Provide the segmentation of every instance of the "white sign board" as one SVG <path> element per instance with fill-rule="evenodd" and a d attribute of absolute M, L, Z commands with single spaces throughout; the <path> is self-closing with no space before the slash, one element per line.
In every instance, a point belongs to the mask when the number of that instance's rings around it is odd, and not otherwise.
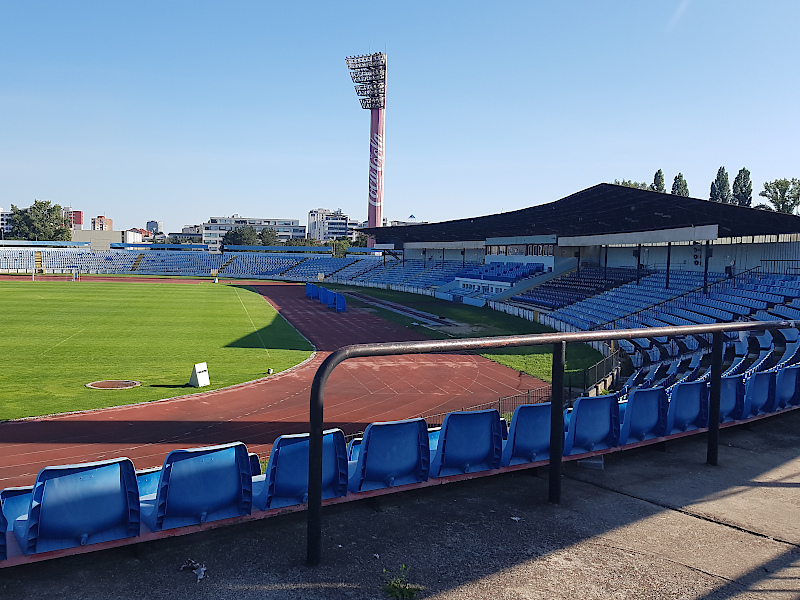
<path fill-rule="evenodd" d="M 207 364 L 204 362 L 195 364 L 190 378 L 189 385 L 193 387 L 202 387 L 210 385 L 210 381 Z"/>

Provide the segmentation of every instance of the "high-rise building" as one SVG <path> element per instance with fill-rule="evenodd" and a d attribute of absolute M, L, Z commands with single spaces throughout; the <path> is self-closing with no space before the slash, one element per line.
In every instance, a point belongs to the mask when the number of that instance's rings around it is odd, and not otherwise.
<path fill-rule="evenodd" d="M 68 225 L 71 230 L 82 230 L 84 221 L 84 215 L 83 211 L 74 210 L 70 208 L 62 208 L 62 213 Z"/>
<path fill-rule="evenodd" d="M 113 231 L 113 219 L 101 215 L 91 219 L 91 230 L 96 231 Z"/>
<path fill-rule="evenodd" d="M 11 221 L 13 213 L 10 211 L 6 211 L 0 206 L 0 235 L 3 239 L 10 233 L 12 226 Z"/>
<path fill-rule="evenodd" d="M 341 237 L 348 237 L 354 240 L 360 224 L 357 220 L 351 218 L 339 209 L 332 211 L 328 209 L 320 208 L 309 211 L 308 216 L 308 238 L 323 241 L 331 241 Z"/>
<path fill-rule="evenodd" d="M 202 243 L 207 244 L 210 251 L 220 251 L 222 240 L 227 232 L 242 227 L 251 226 L 259 233 L 266 228 L 274 229 L 278 235 L 279 241 L 284 242 L 290 239 L 301 239 L 306 237 L 306 227 L 299 224 L 299 220 L 289 219 L 243 218 L 236 214 L 229 217 L 211 217 L 208 222 L 202 224 Z"/>
<path fill-rule="evenodd" d="M 151 220 L 146 223 L 145 229 L 149 231 L 154 235 L 164 231 L 163 225 L 162 221 Z"/>

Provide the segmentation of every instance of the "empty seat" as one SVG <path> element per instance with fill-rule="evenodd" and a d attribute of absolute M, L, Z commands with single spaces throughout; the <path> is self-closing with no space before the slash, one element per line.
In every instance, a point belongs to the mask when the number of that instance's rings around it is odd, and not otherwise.
<path fill-rule="evenodd" d="M 579 454 L 616 447 L 619 441 L 620 431 L 620 416 L 617 393 L 592 397 L 584 397 L 577 399 L 569 416 L 563 454 L 566 456 Z"/>
<path fill-rule="evenodd" d="M 744 388 L 743 375 L 721 376 L 720 405 L 720 423 L 736 420 L 741 418 L 740 411 L 744 404 Z"/>
<path fill-rule="evenodd" d="M 6 538 L 7 526 L 7 521 L 3 513 L 2 508 L 2 500 L 0 500 L 0 561 L 6 560 L 7 556 Z"/>
<path fill-rule="evenodd" d="M 349 462 L 349 491 L 353 493 L 427 481 L 430 465 L 430 455 L 427 426 L 422 417 L 403 421 L 372 423 L 366 428 L 359 448 L 357 458 Z"/>
<path fill-rule="evenodd" d="M 273 444 L 265 474 L 253 478 L 253 500 L 256 507 L 262 510 L 299 504 L 308 502 L 309 433 L 279 436 Z M 347 493 L 347 450 L 343 433 L 339 428 L 324 431 L 323 438 L 323 470 L 322 499 L 343 496 Z"/>
<path fill-rule="evenodd" d="M 800 403 L 800 377 L 797 376 L 800 371 L 800 365 L 795 365 L 780 369 L 776 375 L 775 399 L 775 404 L 777 408 L 783 408 L 795 405 Z"/>
<path fill-rule="evenodd" d="M 248 453 L 248 457 L 250 466 L 250 471 L 252 476 L 262 475 L 260 457 L 255 453 Z"/>
<path fill-rule="evenodd" d="M 747 418 L 751 416 L 773 412 L 776 410 L 775 401 L 775 372 L 771 371 L 755 372 L 747 381 L 745 385 L 744 404 L 740 411 L 740 418 Z"/>
<path fill-rule="evenodd" d="M 708 387 L 706 381 L 692 381 L 677 384 L 673 389 L 668 408 L 666 434 L 669 435 L 689 431 L 708 426 Z"/>
<path fill-rule="evenodd" d="M 630 444 L 664 436 L 667 426 L 668 398 L 662 386 L 649 388 L 638 388 L 629 393 L 627 402 L 619 404 L 620 414 L 620 432 L 619 445 Z"/>
<path fill-rule="evenodd" d="M 502 454 L 502 438 L 499 413 L 494 409 L 476 411 L 460 411 L 447 414 L 444 419 L 435 450 L 431 449 L 430 477 L 439 477 L 499 468 Z"/>
<path fill-rule="evenodd" d="M 252 501 L 252 479 L 250 463 L 246 446 L 241 441 L 227 444 L 200 448 L 174 450 L 168 454 L 160 470 L 149 473 L 147 477 L 139 477 L 142 520 L 153 532 L 250 514 Z"/>
<path fill-rule="evenodd" d="M 7 524 L 7 529 L 12 531 L 25 555 L 138 536 L 140 531 L 140 511 L 138 491 L 133 463 L 127 457 L 109 460 L 72 465 L 48 467 L 40 471 L 33 486 L 22 488 L 9 488 L 2 491 L 2 508 Z"/>
<path fill-rule="evenodd" d="M 551 404 L 547 403 L 519 405 L 514 411 L 507 439 L 503 443 L 501 466 L 515 465 L 546 460 L 550 459 L 550 442 Z"/>

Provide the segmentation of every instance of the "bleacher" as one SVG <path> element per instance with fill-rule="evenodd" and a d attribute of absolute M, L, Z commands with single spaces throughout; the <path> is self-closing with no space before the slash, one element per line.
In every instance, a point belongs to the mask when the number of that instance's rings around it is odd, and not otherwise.
<path fill-rule="evenodd" d="M 28 485 L 0 490 L 1 525 L 0 568 L 64 554 L 64 550 L 112 547 L 231 523 L 278 514 L 288 508 L 300 510 L 308 500 L 309 434 L 280 435 L 272 445 L 265 472 L 261 473 L 261 461 L 239 442 L 169 452 L 161 467 L 137 471 L 131 460 L 122 458 L 44 468 Z M 456 411 L 445 416 L 441 427 L 429 428 L 423 418 L 369 424 L 361 437 L 346 444 L 342 429 L 324 431 L 322 489 L 323 500 L 356 500 L 377 491 L 400 491 L 438 480 L 496 473 L 548 464 L 550 457 L 550 403 L 518 405 L 506 429 L 497 410 Z M 705 431 L 708 426 L 709 400 L 707 379 L 683 379 L 668 390 L 648 376 L 641 385 L 623 393 L 578 398 L 565 412 L 563 455 L 568 461 Z M 722 380 L 720 423 L 725 427 L 800 407 L 800 364 L 788 363 L 777 368 L 746 374 L 726 374 Z"/>
<path fill-rule="evenodd" d="M 481 265 L 473 265 L 462 269 L 455 273 L 455 277 L 493 281 L 508 283 L 514 283 L 524 278 L 530 277 L 538 273 L 544 272 L 544 265 L 540 263 L 496 262 L 492 262 Z"/>
<path fill-rule="evenodd" d="M 21 249 L 6 249 L 4 248 L 0 250 L 0 270 L 4 270 L 32 272 L 35 268 L 35 254 L 33 250 Z"/>
<path fill-rule="evenodd" d="M 636 269 L 611 267 L 607 269 L 594 267 L 584 267 L 540 284 L 533 288 L 512 297 L 512 300 L 551 309 L 558 309 L 591 297 L 610 289 L 633 281 L 636 277 Z M 642 271 L 643 276 L 649 275 L 649 271 Z"/>

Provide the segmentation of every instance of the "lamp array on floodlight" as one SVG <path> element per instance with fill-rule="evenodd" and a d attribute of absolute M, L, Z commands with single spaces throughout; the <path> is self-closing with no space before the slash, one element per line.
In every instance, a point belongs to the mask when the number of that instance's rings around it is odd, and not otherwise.
<path fill-rule="evenodd" d="M 381 52 L 375 54 L 347 57 L 346 63 L 351 72 L 351 79 L 356 84 L 355 89 L 363 109 L 385 108 L 386 86 L 386 74 L 387 56 Z"/>

